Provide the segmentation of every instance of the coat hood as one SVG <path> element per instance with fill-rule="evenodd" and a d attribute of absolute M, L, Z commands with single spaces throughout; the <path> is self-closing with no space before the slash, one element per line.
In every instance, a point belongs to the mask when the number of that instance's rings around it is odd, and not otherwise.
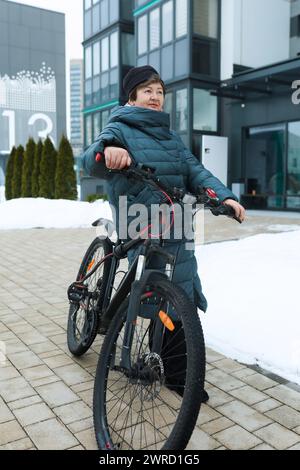
<path fill-rule="evenodd" d="M 121 106 L 114 109 L 109 120 L 109 123 L 118 122 L 123 123 L 131 127 L 134 127 L 146 133 L 156 139 L 162 140 L 171 139 L 172 135 L 170 131 L 170 116 L 166 113 L 148 109 L 134 106 Z"/>

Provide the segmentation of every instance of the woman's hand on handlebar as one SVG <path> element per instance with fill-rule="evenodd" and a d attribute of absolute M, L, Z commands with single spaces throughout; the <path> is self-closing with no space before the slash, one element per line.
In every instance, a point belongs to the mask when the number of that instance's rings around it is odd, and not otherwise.
<path fill-rule="evenodd" d="M 234 209 L 236 218 L 239 219 L 240 222 L 243 222 L 245 219 L 245 208 L 236 201 L 233 199 L 226 199 L 223 203 L 233 208 Z"/>
<path fill-rule="evenodd" d="M 116 170 L 121 170 L 131 165 L 132 161 L 127 150 L 117 147 L 106 147 L 104 151 L 106 167 L 109 169 Z"/>

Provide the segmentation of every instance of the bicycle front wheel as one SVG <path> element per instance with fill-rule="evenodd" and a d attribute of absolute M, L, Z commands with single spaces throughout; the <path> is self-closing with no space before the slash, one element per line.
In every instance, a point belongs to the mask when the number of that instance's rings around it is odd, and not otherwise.
<path fill-rule="evenodd" d="M 89 294 L 83 301 L 70 305 L 67 329 L 67 337 L 68 347 L 71 353 L 76 356 L 81 356 L 90 348 L 98 332 L 99 320 L 99 313 L 98 309 L 101 308 L 101 300 L 104 296 L 105 290 L 109 275 L 111 259 L 107 259 L 92 276 L 83 283 L 88 288 Z M 108 241 L 104 239 L 96 238 L 89 247 L 82 261 L 76 280 L 79 281 L 85 277 L 102 258 L 106 256 L 112 251 Z"/>
<path fill-rule="evenodd" d="M 149 285 L 141 298 L 141 314 L 137 319 L 131 351 L 131 374 L 121 368 L 120 363 L 128 305 L 128 297 L 120 306 L 109 328 L 99 357 L 94 386 L 94 425 L 97 442 L 100 450 L 163 450 L 185 449 L 196 423 L 200 408 L 205 375 L 205 350 L 203 334 L 196 308 L 188 298 L 184 291 L 167 280 L 162 280 Z M 152 350 L 155 331 L 161 331 L 161 345 L 160 354 Z M 151 320 L 146 318 L 150 306 L 151 312 Z"/>

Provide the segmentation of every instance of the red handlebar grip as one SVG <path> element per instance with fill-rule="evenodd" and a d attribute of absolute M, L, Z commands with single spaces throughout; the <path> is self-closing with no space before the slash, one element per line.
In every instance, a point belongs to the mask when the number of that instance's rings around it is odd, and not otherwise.
<path fill-rule="evenodd" d="M 103 157 L 104 156 L 100 153 L 97 153 L 96 156 L 95 160 L 97 161 L 95 162 L 101 162 L 101 161 Z"/>

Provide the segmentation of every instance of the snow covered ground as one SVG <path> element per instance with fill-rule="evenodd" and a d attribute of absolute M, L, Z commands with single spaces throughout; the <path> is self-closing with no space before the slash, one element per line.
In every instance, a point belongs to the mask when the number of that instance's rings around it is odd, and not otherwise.
<path fill-rule="evenodd" d="M 208 300 L 209 307 L 206 314 L 200 313 L 207 345 L 231 358 L 250 364 L 256 364 L 300 385 L 300 315 L 299 288 L 300 266 L 300 230 L 275 234 L 263 234 L 236 241 L 218 243 L 196 247 L 196 253 L 203 290 Z M 92 222 L 100 217 L 112 218 L 108 202 L 98 201 L 92 204 L 84 202 L 37 199 L 20 199 L 0 203 L 0 229 L 21 229 L 37 227 L 52 228 L 89 227 Z M 294 224 L 290 229 L 296 229 Z"/>
<path fill-rule="evenodd" d="M 4 202 L 5 200 L 5 188 L 4 186 L 0 186 L 0 203 Z"/>

